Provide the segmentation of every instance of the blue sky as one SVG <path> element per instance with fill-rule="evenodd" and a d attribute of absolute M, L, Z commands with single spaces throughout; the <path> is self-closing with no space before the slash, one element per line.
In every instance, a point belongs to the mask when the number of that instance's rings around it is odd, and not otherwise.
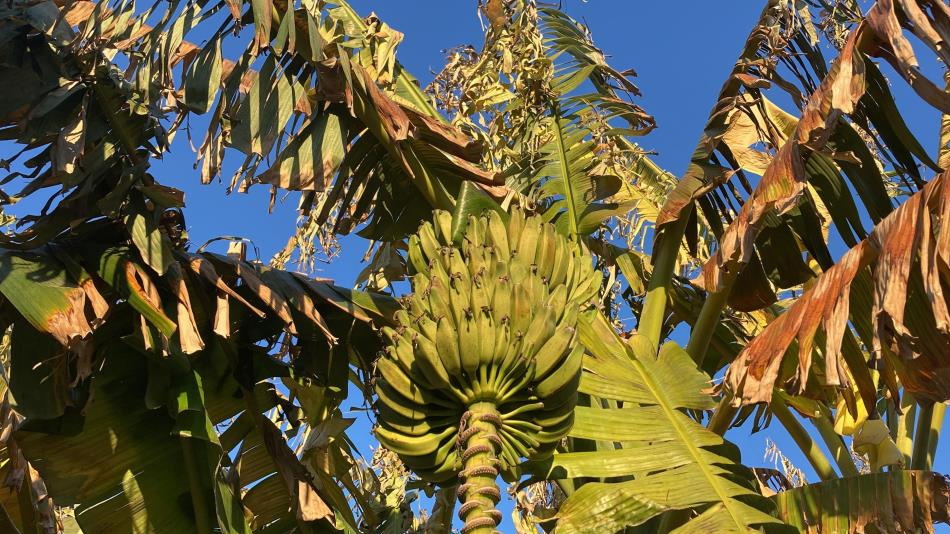
<path fill-rule="evenodd" d="M 727 2 L 678 2 L 595 0 L 565 0 L 562 5 L 569 14 L 589 25 L 598 46 L 606 52 L 612 65 L 621 69 L 632 68 L 640 74 L 637 82 L 644 96 L 637 102 L 657 118 L 658 129 L 639 141 L 641 145 L 658 153 L 654 160 L 677 176 L 683 172 L 715 98 L 765 0 L 731 0 Z M 279 200 L 272 214 L 267 214 L 268 190 L 264 187 L 251 188 L 250 193 L 226 196 L 222 184 L 201 186 L 193 166 L 194 156 L 184 135 L 178 136 L 169 155 L 154 165 L 153 172 L 161 182 L 186 191 L 186 214 L 191 240 L 197 244 L 221 235 L 247 237 L 258 247 L 265 262 L 282 247 L 294 229 L 296 194 Z M 481 45 L 482 36 L 474 0 L 350 0 L 354 8 L 364 17 L 374 10 L 381 19 L 406 35 L 397 57 L 424 85 L 443 64 L 443 50 L 462 44 Z M 728 437 L 740 445 L 746 464 L 762 466 L 766 437 L 777 441 L 782 451 L 816 480 L 805 461 L 777 423 L 770 428 L 749 437 L 747 428 L 732 431 Z M 905 116 L 926 147 L 936 147 L 939 114 L 921 103 L 899 80 L 891 76 L 894 92 Z M 363 266 L 358 263 L 365 250 L 365 242 L 347 238 L 341 258 L 320 267 L 316 275 L 333 278 L 342 285 L 350 285 Z M 945 440 L 939 450 L 937 468 L 946 471 L 950 466 L 944 458 L 949 451 Z M 362 420 L 353 437 L 363 445 L 371 443 Z M 2 145 L 0 155 L 9 155 L 9 145 Z M 510 523 L 501 530 L 511 531 Z"/>

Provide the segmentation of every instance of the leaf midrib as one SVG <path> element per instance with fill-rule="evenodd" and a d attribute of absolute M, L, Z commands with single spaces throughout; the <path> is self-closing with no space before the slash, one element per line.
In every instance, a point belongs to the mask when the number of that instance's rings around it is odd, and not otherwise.
<path fill-rule="evenodd" d="M 659 388 L 637 357 L 633 355 L 633 363 L 648 389 L 672 424 L 677 434 L 686 446 L 698 466 L 716 493 L 736 525 L 742 530 L 748 530 L 746 525 L 740 520 L 731 498 L 721 486 L 717 476 L 709 468 L 697 447 L 693 443 L 676 415 L 678 411 L 670 406 L 668 402 L 659 394 Z M 628 353 L 631 351 L 628 346 Z"/>
<path fill-rule="evenodd" d="M 563 192 L 567 206 L 567 215 L 569 219 L 570 237 L 573 240 L 578 239 L 578 216 L 576 212 L 575 196 L 572 188 L 573 182 L 569 164 L 567 160 L 568 156 L 566 152 L 561 124 L 561 114 L 558 106 L 555 103 L 552 107 L 552 118 L 554 122 L 554 131 L 558 154 L 558 163 L 563 184 Z"/>

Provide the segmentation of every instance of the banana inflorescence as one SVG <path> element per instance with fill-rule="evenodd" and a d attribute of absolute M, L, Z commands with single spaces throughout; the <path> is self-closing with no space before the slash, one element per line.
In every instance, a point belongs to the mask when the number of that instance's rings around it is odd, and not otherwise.
<path fill-rule="evenodd" d="M 556 232 L 553 225 L 515 210 L 506 223 L 497 212 L 470 218 L 460 245 L 452 244 L 452 217 L 437 210 L 434 224 L 424 223 L 409 241 L 408 259 L 416 273 L 412 279 L 413 292 L 397 314 L 398 328 L 383 330 L 390 343 L 377 365 L 378 423 L 376 434 L 382 444 L 397 453 L 408 467 L 425 480 L 443 483 L 460 479 L 459 493 L 464 534 L 494 531 L 501 516 L 495 508 L 500 494 L 495 480 L 500 472 L 508 472 L 524 458 L 536 459 L 551 454 L 572 425 L 583 354 L 575 329 L 579 314 L 594 305 L 602 278 L 584 249 Z"/>

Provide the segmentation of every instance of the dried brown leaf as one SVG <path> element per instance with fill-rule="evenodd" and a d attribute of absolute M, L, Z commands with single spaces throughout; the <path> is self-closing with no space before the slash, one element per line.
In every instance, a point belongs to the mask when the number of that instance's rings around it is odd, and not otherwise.
<path fill-rule="evenodd" d="M 810 148 L 824 146 L 840 115 L 853 111 L 854 105 L 864 92 L 864 63 L 854 48 L 862 32 L 856 30 L 849 38 L 831 70 L 816 91 L 811 95 L 793 134 L 781 148 L 766 169 L 760 182 L 735 219 L 720 239 L 720 247 L 712 258 L 703 267 L 701 283 L 709 292 L 723 289 L 724 272 L 736 272 L 749 263 L 753 250 L 753 245 L 765 216 L 770 213 L 783 213 L 794 207 L 805 189 L 807 176 L 804 170 L 801 147 L 807 144 Z"/>
<path fill-rule="evenodd" d="M 333 524 L 335 520 L 334 513 L 319 494 L 313 484 L 306 468 L 288 446 L 280 431 L 269 418 L 259 414 L 259 427 L 262 433 L 263 441 L 266 449 L 284 482 L 288 491 L 297 501 L 297 517 L 304 521 L 314 521 L 325 519 Z"/>
<path fill-rule="evenodd" d="M 199 255 L 192 255 L 189 264 L 193 272 L 198 274 L 213 285 L 220 292 L 233 298 L 242 304 L 259 317 L 265 317 L 266 314 L 247 300 L 237 292 L 227 285 L 214 268 L 213 264 L 210 261 Z"/>
<path fill-rule="evenodd" d="M 187 285 L 184 278 L 184 273 L 179 263 L 173 262 L 169 266 L 166 276 L 176 294 L 177 300 L 176 304 L 178 333 L 182 351 L 186 354 L 193 354 L 203 349 L 205 345 L 200 335 L 192 307 Z"/>
<path fill-rule="evenodd" d="M 294 335 L 298 333 L 291 313 L 291 309 L 286 299 L 263 282 L 255 268 L 247 263 L 228 256 L 215 255 L 213 259 L 232 268 L 235 274 L 243 280 L 247 288 L 251 291 L 284 322 L 289 333 Z"/>
<path fill-rule="evenodd" d="M 946 257 L 939 252 L 950 231 L 934 222 L 950 208 L 950 178 L 946 172 L 929 183 L 876 226 L 869 237 L 850 250 L 831 268 L 825 272 L 781 315 L 771 323 L 743 349 L 726 373 L 725 384 L 735 395 L 736 405 L 769 401 L 780 374 L 783 358 L 794 342 L 799 343 L 798 370 L 793 382 L 804 388 L 809 372 L 814 339 L 819 328 L 823 329 L 826 343 L 823 348 L 826 381 L 830 385 L 847 385 L 847 376 L 841 356 L 841 344 L 850 319 L 850 287 L 859 275 L 869 272 L 873 282 L 873 302 L 870 320 L 873 327 L 872 356 L 889 368 L 884 374 L 896 372 L 905 389 L 919 398 L 940 402 L 950 399 L 950 366 L 945 357 L 950 349 L 950 333 L 946 330 L 947 305 L 941 285 L 950 268 Z M 924 314 L 930 313 L 934 319 L 921 319 L 919 314 L 907 314 L 907 304 L 915 295 L 931 305 Z M 891 394 L 898 395 L 897 385 L 890 381 Z"/>

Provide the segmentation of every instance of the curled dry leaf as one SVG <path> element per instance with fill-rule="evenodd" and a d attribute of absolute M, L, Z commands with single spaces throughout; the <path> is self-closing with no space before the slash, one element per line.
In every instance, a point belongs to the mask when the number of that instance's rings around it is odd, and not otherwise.
<path fill-rule="evenodd" d="M 793 134 L 798 119 L 780 108 L 763 95 L 757 100 L 747 93 L 740 96 L 743 104 L 731 112 L 726 131 L 722 136 L 722 140 L 732 153 L 736 161 L 742 169 L 762 176 L 773 158 L 768 151 L 757 148 L 757 146 L 780 146 L 786 142 L 789 135 Z"/>
<path fill-rule="evenodd" d="M 327 99 L 343 101 L 355 116 L 366 124 L 371 135 L 375 136 L 409 176 L 414 178 L 416 184 L 432 205 L 445 208 L 440 202 L 451 201 L 441 197 L 438 188 L 445 185 L 430 183 L 427 174 L 437 174 L 473 181 L 489 194 L 503 196 L 508 192 L 500 176 L 478 167 L 481 151 L 473 140 L 456 129 L 399 104 L 381 90 L 367 71 L 358 65 L 345 60 L 338 60 L 321 68 L 320 85 Z M 345 91 L 333 89 L 341 85 L 347 87 Z"/>
<path fill-rule="evenodd" d="M 285 298 L 264 283 L 257 272 L 250 264 L 228 256 L 213 255 L 214 259 L 232 269 L 236 275 L 242 279 L 248 288 L 262 301 L 286 324 L 289 333 L 296 335 L 297 331 L 291 313 L 291 309 Z"/>
<path fill-rule="evenodd" d="M 795 207 L 805 188 L 807 176 L 802 167 L 802 157 L 812 150 L 818 150 L 824 147 L 841 116 L 851 113 L 866 89 L 863 54 L 879 56 L 890 62 L 921 97 L 936 108 L 946 113 L 950 108 L 950 97 L 919 72 L 911 44 L 903 34 L 903 27 L 908 28 L 925 42 L 946 55 L 943 49 L 950 40 L 950 11 L 945 7 L 935 7 L 929 11 L 934 19 L 923 16 L 917 3 L 911 0 L 900 0 L 902 18 L 897 15 L 892 0 L 881 0 L 872 7 L 867 17 L 850 35 L 832 68 L 809 99 L 795 132 L 781 148 L 767 168 L 760 183 L 720 240 L 720 250 L 704 265 L 701 284 L 709 291 L 722 290 L 725 273 L 736 273 L 752 260 L 753 245 L 766 215 L 772 213 L 781 214 Z"/>
<path fill-rule="evenodd" d="M 193 354 L 203 349 L 205 345 L 198 330 L 187 286 L 184 277 L 184 272 L 179 263 L 175 262 L 169 265 L 167 276 L 176 294 L 177 300 L 176 304 L 178 331 L 182 351 L 187 354 Z"/>
<path fill-rule="evenodd" d="M 710 158 L 723 140 L 722 136 L 726 132 L 730 115 L 740 101 L 741 91 L 747 86 L 742 82 L 747 79 L 749 66 L 769 63 L 774 52 L 770 44 L 781 42 L 783 33 L 789 21 L 785 7 L 786 2 L 771 0 L 764 8 L 756 25 L 749 34 L 738 61 L 734 65 L 732 73 L 719 92 L 716 102 L 692 157 L 690 165 L 666 200 L 656 222 L 658 229 L 689 215 L 691 206 L 699 199 L 730 179 L 734 173 L 731 169 L 712 164 Z"/>
<path fill-rule="evenodd" d="M 944 3 L 928 0 L 897 0 L 896 6 L 894 0 L 878 0 L 868 13 L 866 23 L 874 32 L 878 42 L 885 45 L 876 50 L 868 49 L 869 54 L 881 57 L 893 66 L 918 94 L 922 98 L 936 108 L 946 113 L 950 111 L 950 96 L 920 72 L 911 42 L 903 35 L 901 26 L 905 27 L 940 56 L 944 62 L 950 61 L 947 45 L 950 40 L 950 9 Z M 927 5 L 929 16 L 921 9 L 921 5 Z"/>
<path fill-rule="evenodd" d="M 942 287 L 950 270 L 950 230 L 939 222 L 950 220 L 950 176 L 945 172 L 934 179 L 876 226 L 869 237 L 850 250 L 781 315 L 747 345 L 727 371 L 724 385 L 734 393 L 736 405 L 770 401 L 786 352 L 797 341 L 799 363 L 795 382 L 803 388 L 807 381 L 815 339 L 819 328 L 824 332 L 825 383 L 840 386 L 848 381 L 841 355 L 842 341 L 850 320 L 870 321 L 873 336 L 870 342 L 873 359 L 882 361 L 900 376 L 903 387 L 917 398 L 940 402 L 950 399 L 950 366 L 946 359 L 950 344 L 950 314 Z M 869 276 L 873 286 L 873 297 L 869 317 L 855 317 L 856 312 L 868 310 L 856 306 L 852 311 L 851 285 L 861 276 Z M 907 305 L 909 301 L 917 303 L 909 311 Z M 892 383 L 892 395 L 899 393 Z"/>
<path fill-rule="evenodd" d="M 237 292 L 227 285 L 218 274 L 211 262 L 199 255 L 191 255 L 189 263 L 191 270 L 210 283 L 216 288 L 216 306 L 213 327 L 213 331 L 218 335 L 224 338 L 230 337 L 231 330 L 230 325 L 230 307 L 229 296 L 233 298 L 242 304 L 259 317 L 264 317 L 265 313 L 249 302 Z"/>
<path fill-rule="evenodd" d="M 262 434 L 264 445 L 285 484 L 288 492 L 297 499 L 297 517 L 304 521 L 314 521 L 325 519 L 334 524 L 334 513 L 318 493 L 305 466 L 298 459 L 294 453 L 288 446 L 280 431 L 269 418 L 259 415 L 259 428 Z"/>
<path fill-rule="evenodd" d="M 697 282 L 709 291 L 722 290 L 725 272 L 735 273 L 750 262 L 759 228 L 767 214 L 774 212 L 782 213 L 794 207 L 806 187 L 807 177 L 803 167 L 803 147 L 823 146 L 841 115 L 851 112 L 865 90 L 863 59 L 854 47 L 862 34 L 859 30 L 851 34 L 836 62 L 817 90 L 812 94 L 794 131 L 765 169 L 761 181 L 736 218 L 721 237 L 719 249 L 704 266 L 701 278 Z"/>

